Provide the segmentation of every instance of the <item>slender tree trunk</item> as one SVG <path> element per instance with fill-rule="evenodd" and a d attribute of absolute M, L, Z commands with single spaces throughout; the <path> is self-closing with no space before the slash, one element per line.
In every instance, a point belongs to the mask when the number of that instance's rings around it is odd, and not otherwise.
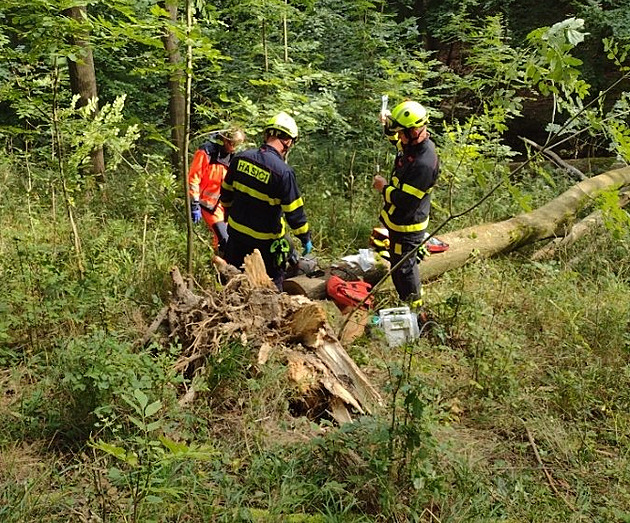
<path fill-rule="evenodd" d="M 188 176 L 189 172 L 188 159 L 188 153 L 190 138 L 191 95 L 192 85 L 193 57 L 193 49 L 190 40 L 190 35 L 192 31 L 193 21 L 193 11 L 192 0 L 186 0 L 186 28 L 188 39 L 186 50 L 186 69 L 185 102 L 184 106 L 185 110 L 185 124 L 183 140 L 184 141 L 181 158 L 182 163 L 181 168 L 184 184 L 186 207 L 187 211 L 190 207 L 190 197 L 188 189 Z M 190 211 L 187 214 L 187 268 L 188 274 L 192 275 L 193 261 L 193 225 Z"/>
<path fill-rule="evenodd" d="M 56 157 L 61 184 L 68 217 L 72 232 L 73 241 L 76 257 L 77 266 L 81 279 L 84 277 L 85 273 L 83 262 L 83 256 L 80 236 L 76 220 L 74 215 L 73 202 L 67 187 L 63 157 L 62 137 L 59 125 L 58 106 L 58 92 L 59 78 L 58 67 L 55 61 L 54 73 L 53 94 L 53 122 L 53 153 Z"/>
<path fill-rule="evenodd" d="M 71 39 L 71 43 L 81 49 L 81 57 L 76 61 L 69 61 L 69 72 L 72 92 L 80 96 L 80 106 L 85 106 L 91 99 L 98 99 L 98 94 L 94 63 L 92 50 L 89 43 L 89 30 L 80 29 Z M 104 183 L 105 165 L 103 147 L 97 147 L 91 153 L 91 172 L 99 183 Z M 65 15 L 80 23 L 84 23 L 87 18 L 87 11 L 85 6 L 75 6 L 64 11 Z M 98 104 L 95 110 L 98 111 Z"/>
<path fill-rule="evenodd" d="M 430 34 L 426 23 L 427 15 L 432 9 L 434 5 L 439 4 L 439 2 L 428 0 L 415 0 L 413 6 L 412 15 L 415 16 L 418 23 L 418 27 L 422 40 L 423 47 L 427 50 L 440 50 L 440 42 L 431 34 Z"/>
<path fill-rule="evenodd" d="M 170 95 L 169 108 L 171 131 L 171 138 L 175 148 L 172 154 L 172 161 L 173 167 L 176 172 L 180 172 L 181 168 L 182 151 L 184 150 L 184 142 L 186 111 L 186 104 L 184 92 L 185 74 L 183 67 L 183 60 L 179 48 L 179 41 L 175 34 L 171 31 L 167 31 L 163 38 L 164 44 L 167 54 L 167 59 L 171 69 L 169 84 Z M 169 12 L 171 20 L 176 24 L 178 16 L 178 0 L 165 0 L 164 7 Z"/>
<path fill-rule="evenodd" d="M 283 15 L 283 28 L 284 50 L 284 62 L 287 63 L 288 61 L 288 35 L 287 14 L 288 0 L 285 0 L 285 11 Z"/>
<path fill-rule="evenodd" d="M 266 29 L 266 22 L 264 18 L 262 18 L 261 32 L 264 60 L 264 68 L 265 72 L 269 72 L 268 52 L 267 48 Z"/>

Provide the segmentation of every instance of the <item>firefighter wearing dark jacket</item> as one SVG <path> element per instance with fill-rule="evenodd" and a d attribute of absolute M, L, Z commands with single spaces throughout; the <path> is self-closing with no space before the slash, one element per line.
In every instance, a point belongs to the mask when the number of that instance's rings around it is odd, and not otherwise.
<path fill-rule="evenodd" d="M 213 233 L 213 245 L 215 250 L 223 251 L 227 242 L 227 226 L 224 220 L 224 211 L 219 201 L 221 186 L 236 147 L 245 140 L 245 135 L 240 129 L 232 128 L 225 131 L 218 131 L 211 134 L 207 142 L 203 143 L 196 151 L 191 164 L 188 177 L 191 203 L 191 214 L 193 222 L 197 223 L 203 218 L 207 225 Z"/>
<path fill-rule="evenodd" d="M 390 244 L 389 249 L 392 268 L 408 253 L 418 248 L 424 242 L 431 208 L 431 193 L 438 177 L 439 163 L 434 144 L 430 139 L 426 127 L 428 120 L 426 109 L 417 102 L 407 101 L 396 106 L 387 118 L 386 125 L 386 135 L 397 133 L 400 149 L 396 157 L 391 182 L 378 175 L 374 177 L 373 186 L 383 195 L 384 205 L 379 218 L 388 231 Z M 391 276 L 398 294 L 402 300 L 410 302 L 412 308 L 419 309 L 422 304 L 420 276 L 417 257 L 411 254 Z"/>
<path fill-rule="evenodd" d="M 293 249 L 288 239 L 287 223 L 295 236 L 301 240 L 303 247 L 303 255 L 310 253 L 312 249 L 308 222 L 294 171 L 285 161 L 285 157 L 298 138 L 298 129 L 294 119 L 282 111 L 272 118 L 264 128 L 264 143 L 260 148 L 247 150 L 236 155 L 231 162 L 221 190 L 221 200 L 227 216 L 229 238 L 226 247 L 225 258 L 227 262 L 241 268 L 245 256 L 258 249 L 264 261 L 267 273 L 281 291 L 288 256 Z"/>

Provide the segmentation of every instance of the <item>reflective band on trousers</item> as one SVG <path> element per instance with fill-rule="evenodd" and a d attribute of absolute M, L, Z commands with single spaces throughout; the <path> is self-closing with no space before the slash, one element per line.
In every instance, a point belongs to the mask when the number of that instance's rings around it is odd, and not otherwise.
<path fill-rule="evenodd" d="M 412 310 L 421 308 L 423 304 L 423 299 L 418 299 L 412 302 L 411 301 L 410 307 Z"/>

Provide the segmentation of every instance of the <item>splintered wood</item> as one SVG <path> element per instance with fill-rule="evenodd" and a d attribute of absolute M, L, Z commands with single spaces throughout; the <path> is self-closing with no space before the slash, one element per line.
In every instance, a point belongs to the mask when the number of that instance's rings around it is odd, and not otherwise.
<path fill-rule="evenodd" d="M 222 347 L 231 340 L 238 340 L 251 350 L 251 364 L 264 366 L 272 355 L 287 366 L 287 375 L 299 391 L 303 414 L 313 418 L 326 415 L 341 424 L 352 420 L 353 416 L 372 412 L 374 408 L 382 403 L 378 392 L 346 352 L 330 326 L 322 306 L 304 296 L 279 293 L 267 275 L 259 252 L 256 251 L 245 259 L 244 273 L 236 273 L 228 266 L 223 266 L 221 271 L 224 276 L 229 275 L 229 279 L 220 291 L 204 290 L 197 294 L 188 289 L 177 267 L 172 269 L 173 291 L 172 299 L 166 310 L 161 311 L 142 341 L 148 341 L 162 325 L 166 325 L 169 339 L 178 339 L 183 351 L 175 367 L 189 378 L 203 366 L 207 358 L 220 353 Z M 194 400 L 195 392 L 188 389 L 179 402 L 183 404 Z"/>

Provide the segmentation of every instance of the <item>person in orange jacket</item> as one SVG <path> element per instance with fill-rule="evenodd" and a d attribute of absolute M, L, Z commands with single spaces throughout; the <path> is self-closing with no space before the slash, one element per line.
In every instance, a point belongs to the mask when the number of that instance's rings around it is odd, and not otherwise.
<path fill-rule="evenodd" d="M 243 131 L 237 128 L 231 128 L 225 131 L 218 131 L 211 134 L 208 140 L 199 147 L 195 153 L 190 168 L 188 178 L 192 221 L 196 224 L 203 218 L 213 235 L 213 246 L 216 252 L 222 252 L 226 245 L 228 236 L 223 207 L 219 201 L 221 186 L 236 147 L 245 141 L 245 135 Z"/>

